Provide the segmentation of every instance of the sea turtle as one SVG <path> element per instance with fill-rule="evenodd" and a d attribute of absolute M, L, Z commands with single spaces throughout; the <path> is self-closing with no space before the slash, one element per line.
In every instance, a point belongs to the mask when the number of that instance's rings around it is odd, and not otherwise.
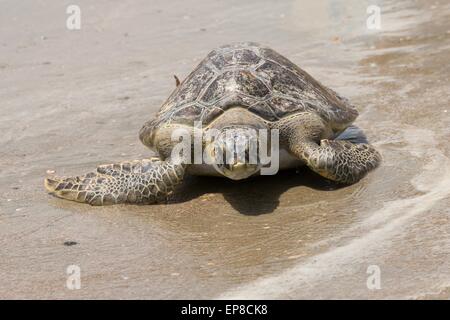
<path fill-rule="evenodd" d="M 167 198 L 186 174 L 201 175 L 218 175 L 238 180 L 259 174 L 262 166 L 259 156 L 252 163 L 249 156 L 238 158 L 239 154 L 249 155 L 250 141 L 255 138 L 255 133 L 264 130 L 271 132 L 278 128 L 279 138 L 279 148 L 278 152 L 280 169 L 286 169 L 305 164 L 319 175 L 343 184 L 355 183 L 380 164 L 381 156 L 367 141 L 362 131 L 351 125 L 359 113 L 347 100 L 323 85 L 286 58 L 269 48 L 253 43 L 237 43 L 220 47 L 212 51 L 182 83 L 177 79 L 176 88 L 153 119 L 147 122 L 140 131 L 140 140 L 147 146 L 158 153 L 160 157 L 99 166 L 95 171 L 82 176 L 65 178 L 47 178 L 44 183 L 48 191 L 58 197 L 96 205 L 123 203 L 154 203 Z M 172 134 L 181 128 L 188 133 L 189 147 L 195 143 L 189 139 L 195 136 L 200 123 L 200 144 L 205 150 L 201 163 L 189 164 L 188 157 L 175 161 L 172 154 L 176 145 L 181 140 L 173 139 Z M 205 138 L 206 134 L 214 129 L 219 133 L 213 137 Z M 224 152 L 232 157 L 223 157 Z"/>

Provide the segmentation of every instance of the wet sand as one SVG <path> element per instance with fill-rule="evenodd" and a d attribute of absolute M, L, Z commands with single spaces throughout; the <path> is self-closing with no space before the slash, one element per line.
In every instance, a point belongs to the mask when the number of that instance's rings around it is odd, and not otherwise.
<path fill-rule="evenodd" d="M 70 1 L 7 1 L 0 3 L 0 242 L 0 298 L 271 298 L 448 299 L 450 287 L 450 63 L 450 5 L 444 1 L 375 1 L 382 9 L 381 30 L 366 29 L 366 1 L 288 1 L 276 4 L 272 1 L 228 2 L 198 1 L 196 5 L 183 1 L 112 1 L 78 1 L 82 14 L 81 31 L 66 30 L 66 8 Z M 235 41 L 256 41 L 274 48 L 324 83 L 350 99 L 361 113 L 355 124 L 364 129 L 372 143 L 383 153 L 384 161 L 380 168 L 355 185 L 341 188 L 304 169 L 238 182 L 217 178 L 188 178 L 169 204 L 146 206 L 124 205 L 96 207 L 55 199 L 46 193 L 42 183 L 48 169 L 59 175 L 81 174 L 103 163 L 147 157 L 152 153 L 139 143 L 137 133 L 144 121 L 152 117 L 175 86 L 173 74 L 183 79 L 213 47 Z M 81 290 L 66 289 L 66 267 L 75 264 L 81 267 Z M 369 290 L 366 285 L 368 266 L 377 265 L 381 272 L 381 290 Z"/>

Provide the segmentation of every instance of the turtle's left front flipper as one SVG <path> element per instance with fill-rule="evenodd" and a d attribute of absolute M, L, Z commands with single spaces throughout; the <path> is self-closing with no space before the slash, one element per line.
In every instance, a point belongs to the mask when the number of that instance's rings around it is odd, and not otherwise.
<path fill-rule="evenodd" d="M 280 120 L 274 128 L 279 129 L 281 141 L 290 152 L 301 160 L 311 169 L 317 173 L 331 180 L 341 183 L 349 184 L 354 183 L 362 178 L 370 171 L 376 168 L 381 162 L 381 155 L 374 147 L 367 143 L 367 140 L 361 130 L 354 127 L 349 127 L 340 135 L 334 140 L 324 139 L 333 136 L 332 131 L 327 123 L 320 117 L 312 113 L 305 112 Z"/>
<path fill-rule="evenodd" d="M 174 164 L 167 161 L 163 161 L 158 158 L 139 160 L 99 166 L 96 171 L 82 176 L 63 178 L 49 178 L 45 179 L 45 186 L 48 191 L 58 197 L 79 202 L 88 203 L 92 205 L 103 205 L 123 203 L 150 204 L 166 199 L 183 179 L 185 168 L 185 164 Z"/>
<path fill-rule="evenodd" d="M 338 182 L 348 184 L 355 183 L 365 176 L 368 172 L 378 167 L 382 159 L 380 154 L 375 148 L 368 144 L 363 143 L 357 144 L 348 141 L 340 140 L 331 140 L 323 139 L 318 146 L 316 143 L 305 143 L 302 154 L 305 162 L 312 170 L 329 179 Z"/>

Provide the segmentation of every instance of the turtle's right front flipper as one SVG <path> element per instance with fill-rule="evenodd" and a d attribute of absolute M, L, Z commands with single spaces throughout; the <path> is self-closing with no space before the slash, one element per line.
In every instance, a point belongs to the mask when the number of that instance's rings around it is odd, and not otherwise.
<path fill-rule="evenodd" d="M 75 201 L 88 203 L 92 205 L 103 205 L 123 203 L 150 204 L 166 199 L 183 179 L 185 168 L 185 164 L 174 164 L 170 162 L 163 161 L 158 158 L 139 160 L 99 166 L 96 171 L 81 176 L 66 178 L 49 178 L 45 179 L 45 186 L 48 191 L 58 197 Z"/>

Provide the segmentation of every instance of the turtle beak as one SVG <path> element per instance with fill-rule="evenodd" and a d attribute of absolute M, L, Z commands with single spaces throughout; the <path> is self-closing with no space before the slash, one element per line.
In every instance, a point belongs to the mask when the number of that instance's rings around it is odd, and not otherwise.
<path fill-rule="evenodd" d="M 234 171 L 238 172 L 246 169 L 246 164 L 244 163 L 237 163 L 233 165 L 232 166 L 232 171 Z"/>
<path fill-rule="evenodd" d="M 233 180 L 240 180 L 245 179 L 253 175 L 258 172 L 260 168 L 259 167 L 258 165 L 239 162 L 231 165 L 225 166 L 223 170 L 223 174 L 227 177 Z"/>

